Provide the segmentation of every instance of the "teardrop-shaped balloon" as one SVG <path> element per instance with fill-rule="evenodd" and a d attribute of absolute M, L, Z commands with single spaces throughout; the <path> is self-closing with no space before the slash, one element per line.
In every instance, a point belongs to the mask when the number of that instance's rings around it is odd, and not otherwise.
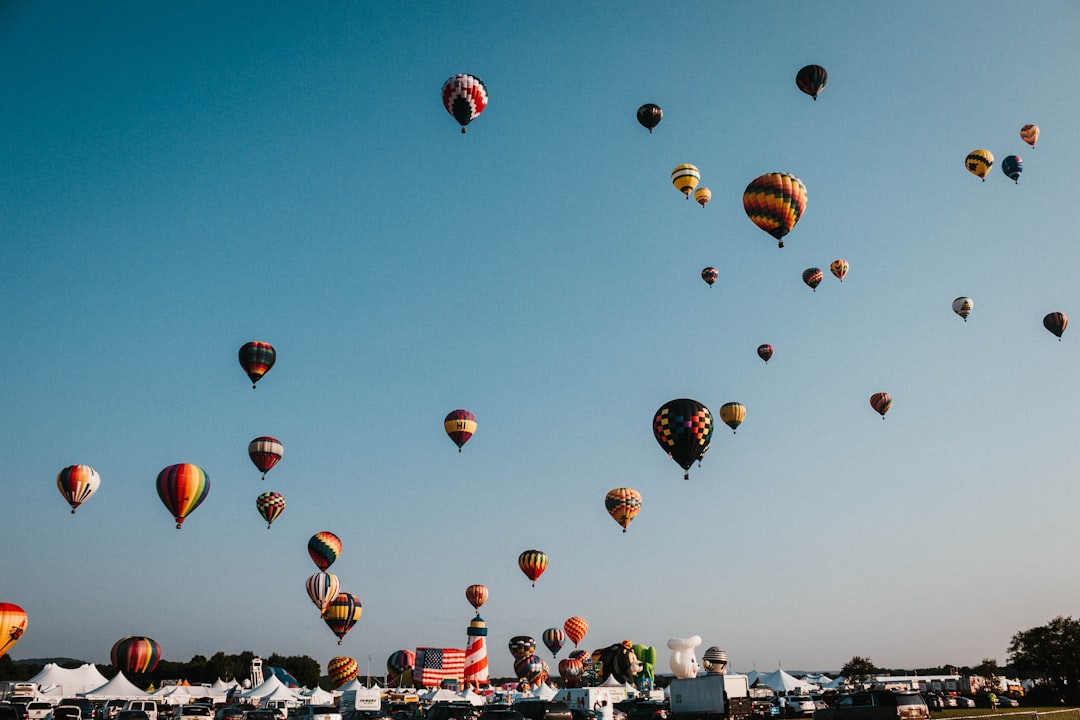
<path fill-rule="evenodd" d="M 250 442 L 248 448 L 249 457 L 253 463 L 263 474 L 263 480 L 267 472 L 279 462 L 283 456 L 283 446 L 278 439 L 270 436 L 260 436 Z"/>
<path fill-rule="evenodd" d="M 587 634 L 589 626 L 585 619 L 579 616 L 572 616 L 564 621 L 563 627 L 568 637 L 574 644 L 576 648 Z"/>
<path fill-rule="evenodd" d="M 325 611 L 329 604 L 340 592 L 340 582 L 337 576 L 329 572 L 321 571 L 312 575 L 307 579 L 306 586 L 307 593 L 309 597 L 321 613 Z"/>
<path fill-rule="evenodd" d="M 362 608 L 360 600 L 354 595 L 347 593 L 339 593 L 322 614 L 323 621 L 339 639 L 338 644 L 341 645 L 344 637 L 353 627 L 362 615 Z"/>
<path fill-rule="evenodd" d="M 967 318 L 973 310 L 973 300 L 968 297 L 957 297 L 952 303 L 952 308 L 954 312 L 966 321 Z"/>
<path fill-rule="evenodd" d="M 258 381 L 271 369 L 276 361 L 276 351 L 270 344 L 258 341 L 251 341 L 242 346 L 239 351 L 239 362 L 253 384 L 253 390 Z"/>
<path fill-rule="evenodd" d="M 694 462 L 700 460 L 709 448 L 713 427 L 712 415 L 708 408 L 698 401 L 686 398 L 681 398 L 669 402 L 660 407 L 654 415 L 653 424 L 654 436 L 661 447 L 685 472 L 684 479 L 689 479 L 689 469 Z"/>
<path fill-rule="evenodd" d="M 968 171 L 985 181 L 986 176 L 993 165 L 994 161 L 994 156 L 989 150 L 983 149 L 977 149 L 968 154 L 965 161 L 965 166 Z"/>
<path fill-rule="evenodd" d="M 463 446 L 472 436 L 476 432 L 477 424 L 475 416 L 467 410 L 458 409 L 449 413 L 444 420 L 444 430 L 451 439 L 457 446 L 460 453 Z"/>
<path fill-rule="evenodd" d="M 682 164 L 677 166 L 672 170 L 671 177 L 673 185 L 689 199 L 694 189 L 698 186 L 700 179 L 700 174 L 697 167 L 691 164 Z"/>
<path fill-rule="evenodd" d="M 160 499 L 176 520 L 176 529 L 180 529 L 187 516 L 199 506 L 207 497 L 210 485 L 208 477 L 201 468 L 192 464 L 182 463 L 169 466 L 162 470 L 157 477 L 156 488 Z"/>
<path fill-rule="evenodd" d="M 325 571 L 337 558 L 341 552 L 342 546 L 340 539 L 330 531 L 320 531 L 310 538 L 308 544 L 308 551 L 310 556 L 320 570 Z"/>
<path fill-rule="evenodd" d="M 813 267 L 804 270 L 802 274 L 802 281 L 808 286 L 816 293 L 816 288 L 821 282 L 823 278 L 823 273 L 821 269 Z"/>
<path fill-rule="evenodd" d="M 710 189 L 706 187 L 699 187 L 694 192 L 693 196 L 696 202 L 703 208 L 708 204 L 712 194 Z"/>
<path fill-rule="evenodd" d="M 758 356 L 767 364 L 773 355 L 775 350 L 771 344 L 763 344 L 758 346 L 757 351 Z"/>
<path fill-rule="evenodd" d="M 268 530 L 274 521 L 280 516 L 284 509 L 286 504 L 284 496 L 277 492 L 269 491 L 260 494 L 256 499 L 256 507 L 259 513 L 267 523 Z"/>
<path fill-rule="evenodd" d="M 1036 145 L 1039 135 L 1039 129 L 1037 125 L 1031 124 L 1025 124 L 1020 131 L 1020 136 L 1022 140 L 1034 148 Z"/>
<path fill-rule="evenodd" d="M 658 106 L 650 102 L 639 107 L 636 114 L 638 122 L 651 133 L 654 128 L 659 124 L 663 116 L 663 110 Z"/>
<path fill-rule="evenodd" d="M 160 645 L 151 638 L 140 636 L 127 636 L 117 641 L 111 648 L 110 657 L 112 664 L 127 676 L 144 674 L 153 671 L 161 659 L 162 651 Z"/>
<path fill-rule="evenodd" d="M 458 74 L 446 80 L 442 88 L 441 95 L 444 107 L 460 124 L 462 133 L 466 133 L 466 126 L 483 112 L 488 103 L 488 96 L 485 83 L 477 77 L 467 74 Z"/>
<path fill-rule="evenodd" d="M 582 676 L 584 671 L 584 667 L 581 659 L 577 657 L 568 657 L 559 661 L 558 668 L 566 687 L 571 688 L 575 688 L 580 686 Z"/>
<path fill-rule="evenodd" d="M 356 660 L 350 657 L 336 656 L 329 661 L 327 665 L 327 671 L 328 677 L 334 689 L 340 688 L 343 685 L 358 677 L 359 666 Z"/>
<path fill-rule="evenodd" d="M 563 646 L 566 640 L 566 636 L 565 632 L 562 628 L 552 627 L 545 630 L 542 635 L 542 641 L 547 649 L 552 653 L 554 658 Z"/>
<path fill-rule="evenodd" d="M 744 210 L 753 223 L 776 239 L 780 248 L 784 247 L 783 238 L 794 228 L 805 212 L 807 201 L 807 191 L 801 180 L 793 175 L 781 171 L 762 175 L 750 182 L 744 191 L 743 200 Z"/>
<path fill-rule="evenodd" d="M 830 270 L 833 275 L 842 282 L 848 271 L 849 267 L 849 263 L 845 260 L 841 258 L 833 261 L 830 265 Z"/>
<path fill-rule="evenodd" d="M 746 414 L 746 410 L 745 406 L 737 402 L 729 402 L 720 407 L 720 415 L 721 421 L 731 428 L 734 434 L 738 426 L 744 421 Z"/>
<path fill-rule="evenodd" d="M 1009 155 L 1004 158 L 1002 162 L 1002 169 L 1003 173 L 1017 184 L 1019 177 L 1023 170 L 1023 163 L 1021 157 L 1014 155 Z"/>
<path fill-rule="evenodd" d="M 1044 316 L 1043 323 L 1045 328 L 1060 339 L 1067 326 L 1068 322 L 1067 316 L 1061 312 L 1053 312 Z"/>
<path fill-rule="evenodd" d="M 891 407 L 891 396 L 887 393 L 883 392 L 879 392 L 873 394 L 870 398 L 870 404 L 873 409 L 881 415 L 883 420 L 885 415 Z"/>
<path fill-rule="evenodd" d="M 718 270 L 714 267 L 705 267 L 701 272 L 701 278 L 711 287 L 718 278 Z"/>
<path fill-rule="evenodd" d="M 538 578 L 543 574 L 547 567 L 548 563 L 548 557 L 544 552 L 534 549 L 523 551 L 519 556 L 518 561 L 519 567 L 524 574 L 531 580 L 534 587 Z"/>
<path fill-rule="evenodd" d="M 85 465 L 72 465 L 61 470 L 56 479 L 57 486 L 61 494 L 70 505 L 72 514 L 76 513 L 76 508 L 95 494 L 100 485 L 100 476 L 92 467 Z"/>
<path fill-rule="evenodd" d="M 605 507 L 610 516 L 622 527 L 624 534 L 628 526 L 640 510 L 642 502 L 641 494 L 635 489 L 630 487 L 620 487 L 610 490 L 605 497 Z"/>
<path fill-rule="evenodd" d="M 11 650 L 26 631 L 28 617 L 23 608 L 15 604 L 6 602 L 0 602 L 0 659 Z"/>
<path fill-rule="evenodd" d="M 796 85 L 803 92 L 811 96 L 816 102 L 816 97 L 827 84 L 828 75 L 825 69 L 821 66 L 812 64 L 803 67 L 797 72 L 796 79 Z"/>
<path fill-rule="evenodd" d="M 481 584 L 475 584 L 467 587 L 465 592 L 466 598 L 471 605 L 477 610 L 485 603 L 488 597 L 488 588 Z"/>

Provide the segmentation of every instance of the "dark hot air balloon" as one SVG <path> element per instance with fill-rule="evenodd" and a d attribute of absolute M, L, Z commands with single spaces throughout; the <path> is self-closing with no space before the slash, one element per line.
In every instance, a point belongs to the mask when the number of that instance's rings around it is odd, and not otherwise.
<path fill-rule="evenodd" d="M 816 292 L 816 288 L 821 282 L 823 278 L 823 273 L 821 269 L 813 267 L 804 270 L 802 274 L 802 279 L 804 283 L 812 289 L 812 291 Z"/>
<path fill-rule="evenodd" d="M 705 267 L 701 272 L 701 278 L 711 287 L 718 278 L 718 270 L 714 267 Z"/>
<path fill-rule="evenodd" d="M 763 344 L 758 346 L 757 351 L 758 356 L 767 364 L 773 355 L 774 353 L 774 348 L 769 344 Z"/>
<path fill-rule="evenodd" d="M 828 77 L 826 70 L 822 67 L 818 65 L 808 65 L 803 67 L 797 72 L 796 79 L 796 84 L 799 89 L 806 94 L 810 95 L 815 101 L 817 96 L 826 85 Z"/>
<path fill-rule="evenodd" d="M 663 115 L 662 109 L 658 106 L 650 102 L 639 107 L 636 114 L 638 122 L 651 133 L 654 128 L 661 122 Z"/>
<path fill-rule="evenodd" d="M 269 343 L 253 341 L 242 346 L 239 351 L 239 362 L 253 384 L 253 390 L 257 383 L 273 366 L 276 360 L 276 351 Z"/>
<path fill-rule="evenodd" d="M 444 429 L 453 442 L 458 446 L 459 453 L 463 446 L 472 436 L 476 430 L 477 424 L 475 416 L 469 411 L 462 409 L 458 409 L 449 413 L 444 420 Z"/>
<path fill-rule="evenodd" d="M 891 407 L 891 396 L 887 393 L 883 392 L 879 392 L 873 394 L 870 398 L 870 404 L 873 409 L 881 415 L 883 420 L 885 415 Z"/>
<path fill-rule="evenodd" d="M 110 657 L 112 664 L 127 676 L 136 675 L 152 672 L 156 667 L 161 659 L 162 653 L 160 645 L 155 641 L 147 637 L 137 636 L 127 636 L 117 641 L 111 648 Z"/>
<path fill-rule="evenodd" d="M 1023 165 L 1022 160 L 1019 156 L 1013 155 L 1009 155 L 1004 158 L 1002 162 L 1002 170 L 1004 174 L 1018 184 L 1018 179 L 1023 170 Z"/>
<path fill-rule="evenodd" d="M 1068 324 L 1067 316 L 1063 313 L 1059 312 L 1053 312 L 1046 315 L 1043 319 L 1043 324 L 1046 329 L 1058 337 L 1059 341 Z"/>
<path fill-rule="evenodd" d="M 349 632 L 362 615 L 362 607 L 359 598 L 348 593 L 339 593 L 331 602 L 322 614 L 323 621 L 339 639 L 337 644 L 342 645 L 344 636 Z"/>
<path fill-rule="evenodd" d="M 708 408 L 696 400 L 683 398 L 670 401 L 659 408 L 654 416 L 653 425 L 654 436 L 661 447 L 685 472 L 684 479 L 689 479 L 689 469 L 695 461 L 699 461 L 708 449 L 713 429 L 712 415 Z"/>

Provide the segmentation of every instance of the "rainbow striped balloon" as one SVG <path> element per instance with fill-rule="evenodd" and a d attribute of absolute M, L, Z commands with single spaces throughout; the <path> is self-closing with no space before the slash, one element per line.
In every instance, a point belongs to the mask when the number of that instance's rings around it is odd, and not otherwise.
<path fill-rule="evenodd" d="M 186 517 L 203 502 L 208 494 L 210 486 L 208 476 L 201 468 L 192 464 L 182 463 L 169 466 L 162 470 L 157 477 L 156 486 L 159 497 L 168 510 L 172 513 L 176 522 L 176 528 L 181 529 Z"/>

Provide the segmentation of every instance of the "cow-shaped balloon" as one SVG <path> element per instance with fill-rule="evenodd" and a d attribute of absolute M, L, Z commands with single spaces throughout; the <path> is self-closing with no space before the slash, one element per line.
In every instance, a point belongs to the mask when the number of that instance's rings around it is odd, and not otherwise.
<path fill-rule="evenodd" d="M 619 682 L 625 684 L 631 684 L 635 675 L 642 671 L 643 667 L 632 649 L 632 644 L 628 639 L 618 643 L 614 644 L 600 650 L 599 660 L 602 667 L 602 672 L 605 676 L 609 675 Z"/>
<path fill-rule="evenodd" d="M 702 643 L 700 636 L 695 635 L 688 638 L 672 638 L 667 641 L 667 646 L 673 651 L 669 663 L 670 668 L 677 678 L 684 679 L 696 677 L 699 668 L 698 661 L 693 649 Z"/>

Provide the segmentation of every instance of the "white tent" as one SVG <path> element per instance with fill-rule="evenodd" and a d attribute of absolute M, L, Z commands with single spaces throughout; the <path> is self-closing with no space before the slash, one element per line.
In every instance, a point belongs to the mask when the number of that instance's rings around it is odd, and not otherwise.
<path fill-rule="evenodd" d="M 210 687 L 213 689 L 221 692 L 227 694 L 234 689 L 240 687 L 239 683 L 235 680 L 226 682 L 219 677 Z"/>
<path fill-rule="evenodd" d="M 447 689 L 441 688 L 433 688 L 419 695 L 419 700 L 426 703 L 443 702 L 465 702 L 464 698 L 457 693 Z"/>
<path fill-rule="evenodd" d="M 467 688 L 463 694 L 464 700 L 474 706 L 482 706 L 486 704 L 486 698 L 480 694 L 476 693 L 470 688 Z"/>
<path fill-rule="evenodd" d="M 280 689 L 284 689 L 292 693 L 277 676 L 271 673 L 261 684 L 241 694 L 237 697 L 245 699 L 261 699 L 274 693 Z M 290 697 L 295 700 L 295 694 L 291 694 Z"/>
<path fill-rule="evenodd" d="M 810 684 L 803 681 L 787 673 L 779 667 L 776 671 L 760 676 L 756 682 L 759 687 L 763 685 L 779 693 L 786 693 L 794 691 L 801 691 L 811 688 Z"/>
<path fill-rule="evenodd" d="M 113 678 L 101 686 L 80 694 L 84 697 L 94 700 L 125 700 L 145 698 L 149 698 L 150 694 L 137 687 L 121 672 L 118 672 Z"/>
<path fill-rule="evenodd" d="M 349 691 L 363 690 L 367 689 L 364 684 L 358 681 L 358 679 L 354 678 L 338 688 L 337 689 L 338 692 L 343 693 Z"/>
<path fill-rule="evenodd" d="M 339 694 L 324 690 L 320 687 L 316 687 L 308 693 L 303 694 L 304 701 L 308 704 L 317 706 L 334 704 Z"/>
<path fill-rule="evenodd" d="M 299 701 L 299 696 L 297 692 L 281 683 L 281 685 L 270 693 L 259 697 L 260 702 L 264 702 L 270 700 L 282 700 L 294 702 Z"/>
<path fill-rule="evenodd" d="M 537 697 L 543 700 L 548 701 L 552 700 L 558 692 L 546 682 L 540 685 L 536 692 Z"/>
<path fill-rule="evenodd" d="M 108 682 L 108 678 L 101 674 L 93 664 L 86 664 L 74 669 L 65 669 L 54 663 L 49 663 L 44 666 L 42 670 L 28 681 L 38 684 L 40 689 L 39 694 L 57 698 L 65 697 L 73 697 L 102 686 Z"/>

